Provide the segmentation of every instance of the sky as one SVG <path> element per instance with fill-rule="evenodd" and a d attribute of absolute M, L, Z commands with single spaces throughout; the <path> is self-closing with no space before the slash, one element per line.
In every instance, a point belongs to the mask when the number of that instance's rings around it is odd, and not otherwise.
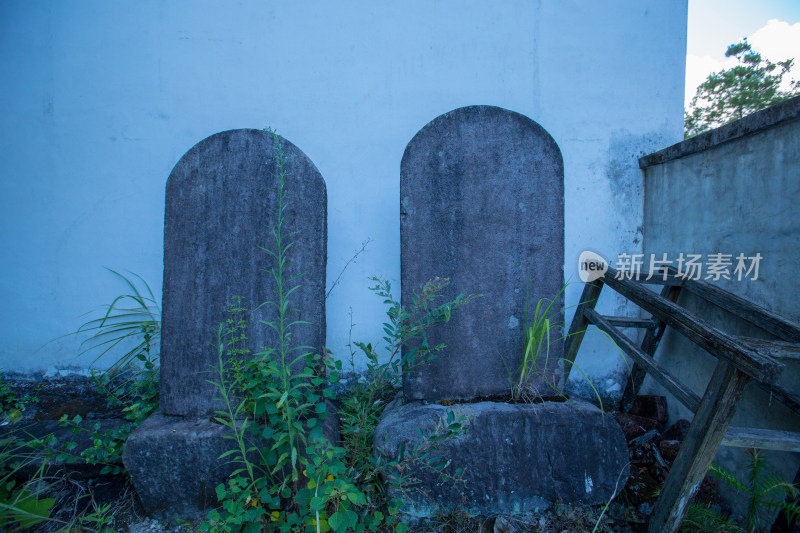
<path fill-rule="evenodd" d="M 686 81 L 686 104 L 695 95 L 697 86 L 705 80 L 709 74 L 736 64 L 736 60 L 724 56 L 728 45 L 736 43 L 746 36 L 754 49 L 773 62 L 794 58 L 795 64 L 790 74 L 795 79 L 800 79 L 800 0 L 689 0 Z"/>

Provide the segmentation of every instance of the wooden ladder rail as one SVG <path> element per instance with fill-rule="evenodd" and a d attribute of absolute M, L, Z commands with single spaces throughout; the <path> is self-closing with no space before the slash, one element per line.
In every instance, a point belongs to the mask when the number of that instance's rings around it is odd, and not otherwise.
<path fill-rule="evenodd" d="M 772 341 L 740 337 L 735 337 L 738 341 L 752 349 L 777 359 L 800 359 L 800 326 L 760 306 L 702 280 L 682 279 L 675 267 L 666 267 L 667 277 L 678 282 L 689 293 L 716 306 L 777 337 L 783 341 Z M 800 396 L 778 385 L 758 382 L 760 388 L 798 414 L 800 414 Z"/>
<path fill-rule="evenodd" d="M 565 379 L 567 379 L 587 327 L 591 324 L 606 332 L 632 360 L 639 372 L 628 381 L 626 392 L 635 395 L 645 374 L 649 373 L 687 407 L 695 413 L 689 432 L 674 462 L 651 517 L 649 527 L 650 532 L 677 531 L 684 516 L 693 491 L 705 474 L 720 444 L 790 450 L 800 450 L 800 436 L 787 432 L 741 428 L 729 428 L 737 403 L 747 382 L 753 379 L 773 393 L 777 390 L 774 384 L 783 367 L 773 356 L 779 354 L 800 354 L 795 339 L 800 339 L 800 326 L 753 304 L 704 282 L 678 279 L 674 270 L 655 282 L 665 285 L 659 296 L 634 281 L 619 279 L 616 271 L 610 267 L 605 277 L 586 284 L 565 344 Z M 702 399 L 654 361 L 653 356 L 667 326 L 672 327 L 719 359 Z M 780 343 L 729 336 L 676 304 L 682 287 L 790 342 Z M 654 316 L 650 320 L 604 317 L 593 309 L 605 284 Z M 640 348 L 621 333 L 618 327 L 644 327 L 648 330 Z M 797 398 L 786 395 L 777 398 L 790 406 Z"/>
<path fill-rule="evenodd" d="M 631 409 L 635 398 L 638 394 L 647 372 L 638 363 L 634 362 L 631 369 L 622 397 L 620 405 L 620 410 L 627 412 Z M 658 347 L 666 329 L 666 323 L 660 320 L 651 319 L 654 326 L 646 331 L 641 347 L 642 351 L 652 357 L 655 353 Z M 676 304 L 682 288 L 681 285 L 665 285 L 661 292 L 661 296 Z"/>

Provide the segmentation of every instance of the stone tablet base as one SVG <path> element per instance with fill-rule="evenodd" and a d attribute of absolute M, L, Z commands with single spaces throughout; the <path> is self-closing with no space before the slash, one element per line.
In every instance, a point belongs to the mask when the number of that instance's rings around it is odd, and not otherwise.
<path fill-rule="evenodd" d="M 427 470 L 413 470 L 422 483 L 405 492 L 411 499 L 404 511 L 410 515 L 431 517 L 435 512 L 459 508 L 475 514 L 508 514 L 532 512 L 546 508 L 559 499 L 566 503 L 602 504 L 623 488 L 628 476 L 628 448 L 621 429 L 612 416 L 581 400 L 573 400 L 569 403 L 514 404 L 486 402 L 445 406 L 415 402 L 387 406 L 375 434 L 375 453 L 396 457 L 402 445 L 406 454 L 421 440 L 418 428 L 428 435 L 449 410 L 459 417 L 467 417 L 465 433 L 441 444 L 441 456 L 452 461 L 446 471 L 452 473 L 458 468 L 464 468 L 463 483 L 452 484 Z"/>
<path fill-rule="evenodd" d="M 217 503 L 215 487 L 224 482 L 237 466 L 218 459 L 220 455 L 231 448 L 234 441 L 223 437 L 231 432 L 224 426 L 202 419 L 186 419 L 179 417 L 156 414 L 151 416 L 131 434 L 124 447 L 123 462 L 130 475 L 145 511 L 150 515 L 159 518 L 195 518 L 203 516 L 208 508 Z"/>
<path fill-rule="evenodd" d="M 225 482 L 231 473 L 242 465 L 228 462 L 236 457 L 230 456 L 220 460 L 220 455 L 234 447 L 236 442 L 224 436 L 232 434 L 227 427 L 211 422 L 208 418 L 196 419 L 154 414 L 133 432 L 125 443 L 123 454 L 123 463 L 130 475 L 139 498 L 148 515 L 161 519 L 183 518 L 188 519 L 203 517 L 209 509 L 217 504 L 216 487 Z M 323 425 L 323 433 L 330 441 L 339 442 L 339 422 L 334 405 L 327 401 L 329 414 Z"/>

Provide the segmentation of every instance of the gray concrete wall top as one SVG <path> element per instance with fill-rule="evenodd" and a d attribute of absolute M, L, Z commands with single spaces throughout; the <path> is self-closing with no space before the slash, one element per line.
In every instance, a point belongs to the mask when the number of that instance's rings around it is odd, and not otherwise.
<path fill-rule="evenodd" d="M 760 132 L 785 122 L 800 119 L 800 95 L 733 122 L 680 142 L 639 159 L 639 166 L 643 169 L 700 152 L 727 142 Z"/>

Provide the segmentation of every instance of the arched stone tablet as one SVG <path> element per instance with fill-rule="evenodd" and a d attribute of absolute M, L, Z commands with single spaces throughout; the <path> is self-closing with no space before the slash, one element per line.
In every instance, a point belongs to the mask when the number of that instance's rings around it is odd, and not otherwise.
<path fill-rule="evenodd" d="M 509 370 L 517 369 L 523 349 L 526 291 L 533 310 L 538 299 L 555 297 L 563 286 L 564 242 L 564 207 L 563 164 L 560 150 L 551 136 L 534 121 L 518 113 L 491 106 L 469 106 L 441 115 L 422 128 L 407 145 L 401 164 L 401 268 L 403 305 L 408 305 L 414 292 L 435 276 L 451 279 L 445 296 L 451 298 L 460 293 L 482 295 L 430 334 L 430 345 L 446 343 L 446 350 L 435 360 L 403 376 L 403 388 L 407 399 L 464 400 L 510 394 Z M 560 341 L 550 348 L 548 367 L 552 372 L 564 352 Z M 563 299 L 556 304 L 553 318 L 563 322 Z M 537 384 L 544 396 L 556 395 L 544 383 Z"/>
<path fill-rule="evenodd" d="M 278 176 L 275 142 L 271 133 L 253 129 L 240 129 L 217 133 L 198 143 L 181 158 L 169 176 L 166 188 L 161 364 L 161 408 L 165 415 L 204 415 L 220 407 L 217 389 L 208 380 L 217 380 L 218 356 L 215 339 L 219 325 L 229 317 L 226 308 L 232 297 L 242 296 L 241 304 L 246 308 L 248 346 L 252 352 L 276 345 L 274 330 L 259 321 L 273 321 L 277 315 L 273 306 L 260 304 L 274 299 L 274 280 L 265 270 L 275 266 L 275 260 L 261 248 L 274 249 L 272 231 L 276 217 Z M 292 328 L 292 346 L 309 346 L 320 353 L 325 341 L 325 281 L 327 226 L 327 200 L 325 183 L 317 168 L 301 150 L 283 138 L 277 137 L 284 153 L 288 195 L 287 224 L 282 231 L 291 242 L 289 276 L 304 274 L 292 283 L 302 286 L 291 295 L 291 306 L 300 309 L 290 319 L 309 322 Z"/>

